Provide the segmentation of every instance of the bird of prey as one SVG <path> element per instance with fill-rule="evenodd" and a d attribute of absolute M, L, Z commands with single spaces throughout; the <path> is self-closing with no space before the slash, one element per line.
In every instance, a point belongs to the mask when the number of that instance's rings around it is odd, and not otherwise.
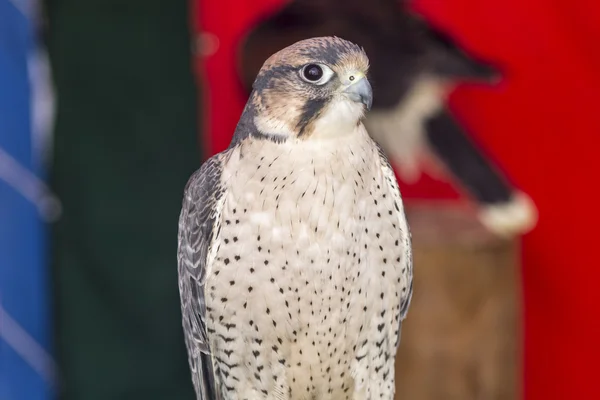
<path fill-rule="evenodd" d="M 372 102 L 372 90 L 367 77 L 368 59 L 362 48 L 338 37 L 320 37 L 300 41 L 270 56 L 262 67 L 228 149 L 207 160 L 187 183 L 179 222 L 178 267 L 184 332 L 197 399 L 284 399 L 288 400 L 313 399 L 394 399 L 394 360 L 400 339 L 401 324 L 407 312 L 412 294 L 412 259 L 410 235 L 397 182 L 384 153 L 367 132 L 362 121 Z"/>
<path fill-rule="evenodd" d="M 482 148 L 473 141 L 446 107 L 447 96 L 458 82 L 466 80 L 489 82 L 499 79 L 499 73 L 489 65 L 468 54 L 448 35 L 407 10 L 407 0 L 294 0 L 260 21 L 249 31 L 240 48 L 240 75 L 245 87 L 250 91 L 252 81 L 261 64 L 273 51 L 306 37 L 336 35 L 361 44 L 369 55 L 372 63 L 370 74 L 377 93 L 372 110 L 364 121 L 369 133 L 381 144 L 403 180 L 408 183 L 416 181 L 423 170 L 438 176 L 445 176 L 444 170 L 448 171 L 478 204 L 480 221 L 491 231 L 504 237 L 522 233 L 532 228 L 537 216 L 535 207 L 527 195 L 512 186 L 486 155 Z"/>

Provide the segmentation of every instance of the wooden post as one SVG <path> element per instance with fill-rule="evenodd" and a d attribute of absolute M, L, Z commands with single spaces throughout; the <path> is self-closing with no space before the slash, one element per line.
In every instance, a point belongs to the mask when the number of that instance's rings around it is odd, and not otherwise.
<path fill-rule="evenodd" d="M 413 236 L 414 262 L 414 293 L 412 303 L 402 329 L 402 336 L 396 364 L 396 400 L 514 400 L 521 397 L 521 306 L 517 240 L 503 240 L 488 233 L 468 211 L 450 207 L 430 206 L 407 207 L 407 213 Z"/>

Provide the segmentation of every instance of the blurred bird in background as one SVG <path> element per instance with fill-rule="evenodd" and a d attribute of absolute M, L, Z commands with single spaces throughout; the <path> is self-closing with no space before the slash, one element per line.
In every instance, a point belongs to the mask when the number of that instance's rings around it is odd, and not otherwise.
<path fill-rule="evenodd" d="M 444 177 L 444 170 L 448 171 L 478 204 L 478 216 L 482 224 L 495 234 L 509 237 L 527 232 L 536 224 L 537 210 L 528 196 L 512 186 L 481 148 L 468 135 L 448 109 L 445 100 L 456 83 L 467 80 L 491 83 L 499 80 L 500 74 L 493 67 L 468 54 L 448 36 L 408 10 L 407 5 L 397 0 L 377 0 L 366 2 L 359 0 L 297 0 L 289 3 L 277 12 L 263 19 L 249 32 L 240 49 L 240 75 L 248 94 L 253 79 L 265 59 L 276 50 L 302 39 L 313 36 L 336 35 L 360 44 L 370 56 L 372 66 L 369 75 L 376 93 L 372 110 L 365 123 L 372 137 L 380 143 L 389 155 L 402 180 L 408 183 L 418 180 L 422 172 Z"/>

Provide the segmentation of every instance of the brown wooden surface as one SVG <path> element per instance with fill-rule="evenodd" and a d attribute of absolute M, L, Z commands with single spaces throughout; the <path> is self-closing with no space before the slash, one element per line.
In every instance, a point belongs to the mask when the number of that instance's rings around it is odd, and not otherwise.
<path fill-rule="evenodd" d="M 450 207 L 428 206 L 406 207 L 413 236 L 414 262 L 414 294 L 407 318 L 403 324 L 401 342 L 396 363 L 397 399 L 408 400 L 470 400 L 512 400 L 520 398 L 521 352 L 521 320 L 518 240 L 508 241 L 496 238 L 479 225 L 474 215 L 465 210 Z"/>

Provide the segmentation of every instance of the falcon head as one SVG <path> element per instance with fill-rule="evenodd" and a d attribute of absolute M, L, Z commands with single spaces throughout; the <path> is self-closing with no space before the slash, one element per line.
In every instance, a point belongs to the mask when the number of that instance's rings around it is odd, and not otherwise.
<path fill-rule="evenodd" d="M 276 53 L 267 59 L 254 81 L 253 88 L 245 113 L 251 113 L 254 125 L 259 134 L 278 141 L 284 141 L 290 138 L 305 139 L 311 137 L 335 137 L 351 133 L 362 121 L 365 111 L 371 108 L 372 100 L 372 89 L 366 76 L 368 68 L 368 59 L 364 51 L 355 44 L 336 37 L 321 37 L 300 41 Z"/>

